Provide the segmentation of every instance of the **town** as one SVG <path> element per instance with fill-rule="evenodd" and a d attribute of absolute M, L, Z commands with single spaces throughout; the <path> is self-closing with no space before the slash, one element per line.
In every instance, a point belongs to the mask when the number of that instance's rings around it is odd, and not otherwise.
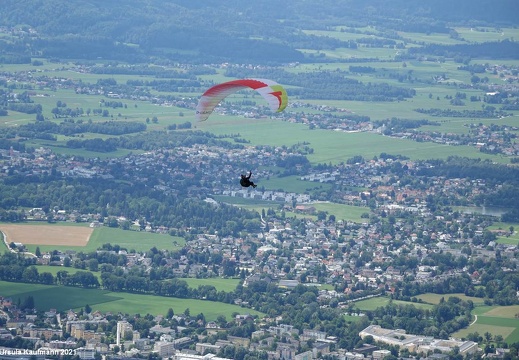
<path fill-rule="evenodd" d="M 514 304 L 519 301 L 515 292 L 512 298 L 498 298 L 502 293 L 488 293 L 481 286 L 483 265 L 499 259 L 510 271 L 517 266 L 516 247 L 498 242 L 496 238 L 514 235 L 514 227 L 489 231 L 488 227 L 499 219 L 499 214 L 483 215 L 476 205 L 478 196 L 495 190 L 482 179 L 415 176 L 432 164 L 383 154 L 377 158 L 333 166 L 307 167 L 297 149 L 273 148 L 257 157 L 246 148 L 230 150 L 224 147 L 197 144 L 169 150 L 163 149 L 106 160 L 59 156 L 42 147 L 27 154 L 13 149 L 2 151 L 2 168 L 5 175 L 35 177 L 53 173 L 58 177 L 76 179 L 129 179 L 136 183 L 146 183 L 153 174 L 167 171 L 169 175 L 153 185 L 155 190 L 167 194 L 185 190 L 190 196 L 202 196 L 210 206 L 219 207 L 218 196 L 272 201 L 272 209 L 262 214 L 255 227 L 240 232 L 238 236 L 212 233 L 201 227 L 195 235 L 188 235 L 181 257 L 157 248 L 152 252 L 138 253 L 129 249 L 98 249 L 96 253 L 84 254 L 71 251 L 33 254 L 34 263 L 76 268 L 111 273 L 118 267 L 124 271 L 139 269 L 140 276 L 148 279 L 150 271 L 163 274 L 163 279 L 235 276 L 242 278 L 244 289 L 272 285 L 289 292 L 301 286 L 316 288 L 315 299 L 320 307 L 367 318 L 366 314 L 355 309 L 355 301 L 370 296 L 385 296 L 416 301 L 416 295 L 424 285 L 437 290 L 458 279 L 463 279 L 463 292 L 495 303 Z M 261 305 L 235 295 L 231 301 L 242 306 L 243 312 L 228 322 L 224 319 L 217 323 L 186 313 L 167 316 L 146 316 L 148 327 L 136 329 L 133 314 L 104 314 L 90 309 L 62 314 L 51 309 L 43 314 L 33 315 L 31 307 L 14 304 L 7 298 L 2 299 L 5 328 L 2 339 L 14 339 L 17 335 L 34 349 L 43 349 L 36 357 L 54 349 L 72 349 L 81 359 L 92 359 L 101 354 L 132 356 L 154 355 L 181 359 L 226 358 L 240 358 L 226 346 L 245 352 L 264 352 L 272 359 L 309 359 L 327 355 L 338 359 L 382 358 L 391 352 L 374 344 L 394 345 L 393 336 L 385 336 L 366 322 L 356 335 L 368 341 L 361 348 L 343 349 L 334 335 L 311 328 L 296 328 L 281 317 L 259 319 L 248 314 L 247 308 L 259 310 Z M 296 193 L 263 189 L 237 189 L 235 181 L 210 182 L 212 187 L 192 180 L 208 178 L 217 171 L 223 179 L 233 177 L 234 163 L 245 161 L 266 170 L 274 164 L 296 158 L 295 163 L 286 167 L 302 180 L 315 185 L 318 191 Z M 17 211 L 17 219 L 25 221 L 86 222 L 93 226 L 121 226 L 125 223 L 139 224 L 139 219 L 128 219 L 122 214 L 83 213 L 49 206 Z M 464 355 L 479 353 L 477 342 L 450 339 L 438 329 L 415 340 L 399 343 L 399 349 L 417 353 L 451 352 L 455 347 Z M 331 201 L 365 209 L 360 222 L 342 220 L 315 208 L 316 202 Z M 127 287 L 102 274 L 103 282 L 83 285 L 80 277 L 68 276 L 69 282 L 53 277 L 46 283 L 101 287 L 117 291 L 130 291 Z M 142 231 L 176 234 L 190 234 L 190 229 L 166 227 L 151 219 L 142 225 Z M 149 294 L 151 282 L 140 282 L 130 290 Z M 226 330 L 247 326 L 247 337 L 228 335 Z M 7 243 L 13 253 L 24 253 L 24 244 Z M 190 179 L 185 189 L 178 189 L 179 179 Z M 274 175 L 263 170 L 255 174 L 259 179 Z M 319 290 L 320 284 L 330 284 L 333 289 Z M 181 159 L 186 164 L 177 168 L 173 166 Z M 203 299 L 207 294 L 191 295 Z M 367 189 L 353 192 L 353 188 Z M 229 164 L 222 169 L 218 164 Z"/>

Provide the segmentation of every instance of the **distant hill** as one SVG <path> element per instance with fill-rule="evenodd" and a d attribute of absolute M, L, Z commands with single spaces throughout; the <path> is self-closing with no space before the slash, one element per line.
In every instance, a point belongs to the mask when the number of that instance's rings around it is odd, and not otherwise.
<path fill-rule="evenodd" d="M 77 58 L 98 58 L 125 59 L 137 61 L 150 56 L 165 57 L 175 60 L 205 63 L 226 61 L 271 63 L 305 61 L 300 48 L 316 48 L 317 38 L 302 33 L 301 29 L 323 29 L 330 26 L 375 26 L 379 28 L 420 32 L 448 32 L 452 22 L 476 25 L 513 25 L 518 24 L 519 0 L 421 0 L 363 0 L 300 0 L 281 3 L 273 0 L 266 0 L 246 2 L 239 0 L 220 1 L 216 0 L 193 1 L 185 0 L 129 0 L 125 1 L 95 0 L 24 0 L 1 0 L 0 5 L 0 24 L 12 27 L 26 25 L 36 29 L 40 37 L 34 46 L 46 56 Z M 321 48 L 333 48 L 341 46 L 340 40 L 321 38 L 317 40 Z"/>

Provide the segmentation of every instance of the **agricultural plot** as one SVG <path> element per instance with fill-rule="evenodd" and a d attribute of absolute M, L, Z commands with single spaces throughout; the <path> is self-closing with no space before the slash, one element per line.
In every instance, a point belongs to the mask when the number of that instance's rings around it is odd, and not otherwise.
<path fill-rule="evenodd" d="M 516 336 L 509 337 L 515 332 L 516 328 L 514 327 L 502 326 L 489 323 L 483 323 L 478 317 L 478 323 L 471 325 L 467 328 L 459 331 L 453 334 L 453 337 L 458 338 L 467 338 L 468 335 L 472 333 L 477 333 L 482 336 L 487 332 L 491 333 L 494 337 L 497 335 L 501 335 L 506 342 L 514 342 L 518 340 L 510 341 L 511 338 L 516 338 Z"/>
<path fill-rule="evenodd" d="M 0 229 L 6 234 L 8 243 L 13 242 L 19 242 L 24 244 L 29 252 L 34 253 L 38 246 L 42 252 L 57 250 L 63 251 L 72 250 L 87 252 L 96 250 L 104 244 L 119 245 L 121 248 L 143 252 L 147 251 L 153 247 L 170 250 L 181 247 L 185 242 L 183 238 L 170 236 L 170 235 L 127 230 L 105 227 L 93 229 L 83 224 L 82 225 L 61 223 L 63 224 L 48 224 L 44 225 L 24 224 L 1 224 Z"/>
<path fill-rule="evenodd" d="M 517 39 L 519 36 L 519 29 L 515 28 L 502 28 L 500 29 L 485 27 L 470 28 L 466 27 L 455 27 L 454 29 L 458 32 L 459 36 L 466 41 L 476 43 L 486 42 L 493 41 L 501 41 L 507 39 Z"/>
<path fill-rule="evenodd" d="M 38 246 L 41 245 L 50 245 L 78 247 L 82 247 L 86 246 L 94 229 L 86 226 L 61 226 L 39 225 L 2 224 L 0 228 L 5 235 L 8 243 L 12 242 Z"/>
<path fill-rule="evenodd" d="M 366 59 L 389 60 L 394 60 L 396 56 L 400 54 L 398 50 L 391 48 L 379 48 L 359 47 L 355 49 L 345 48 L 338 48 L 334 50 L 324 50 L 302 49 L 298 49 L 307 55 L 319 56 L 321 53 L 326 55 L 326 57 L 334 60 L 341 59 L 352 59 L 357 58 Z"/>
<path fill-rule="evenodd" d="M 447 301 L 448 297 L 454 296 L 466 301 L 471 300 L 476 307 L 473 309 L 474 321 L 468 327 L 453 334 L 454 337 L 461 338 L 467 337 L 471 333 L 479 333 L 482 337 L 484 333 L 489 332 L 494 336 L 501 335 L 506 342 L 510 343 L 519 341 L 519 321 L 516 317 L 519 312 L 519 306 L 485 306 L 482 298 L 470 297 L 463 294 L 435 294 L 429 293 L 417 296 L 420 299 L 429 304 L 438 304 L 442 298 Z"/>
<path fill-rule="evenodd" d="M 478 307 L 474 312 L 476 315 L 475 321 L 467 328 L 461 330 L 452 335 L 456 337 L 466 337 L 468 334 L 476 332 L 483 336 L 487 331 L 495 337 L 497 335 L 501 335 L 506 342 L 511 343 L 519 341 L 519 320 L 515 316 L 519 311 L 519 306 L 502 306 L 498 307 Z"/>
<path fill-rule="evenodd" d="M 309 130 L 307 126 L 272 120 L 253 120 L 233 119 L 229 118 L 225 121 L 213 121 L 202 124 L 199 128 L 204 131 L 209 131 L 218 135 L 224 135 L 232 132 L 239 133 L 244 138 L 250 141 L 251 145 L 266 144 L 276 146 L 286 145 L 288 146 L 303 142 L 308 142 L 310 147 L 315 149 L 314 153 L 307 156 L 312 164 L 327 163 L 337 164 L 343 162 L 357 155 L 361 155 L 366 159 L 371 159 L 375 156 L 379 156 L 383 152 L 393 154 L 400 154 L 408 156 L 415 160 L 431 158 L 431 154 L 440 159 L 445 159 L 453 154 L 453 146 L 424 142 L 420 143 L 412 140 L 388 137 L 373 133 L 360 132 L 356 133 L 336 132 L 325 130 Z M 458 155 L 474 158 L 484 158 L 497 159 L 499 157 L 481 153 L 475 148 L 467 146 L 460 146 L 455 148 Z M 373 112 L 377 111 L 379 104 L 373 103 L 371 107 Z M 383 104 L 380 104 L 380 112 L 386 111 Z M 365 103 L 358 106 L 366 107 Z"/>
<path fill-rule="evenodd" d="M 350 110 L 355 114 L 368 116 L 373 120 L 382 120 L 394 117 L 408 119 L 426 119 L 440 122 L 440 126 L 423 126 L 420 131 L 467 134 L 466 124 L 476 119 L 435 117 L 417 113 L 415 108 L 452 108 L 445 96 L 453 96 L 458 90 L 447 82 L 470 83 L 471 72 L 458 70 L 459 64 L 452 61 L 440 62 L 425 61 L 387 62 L 388 56 L 393 57 L 396 49 L 382 48 L 361 48 L 355 49 L 338 49 L 334 51 L 338 58 L 354 56 L 376 58 L 382 61 L 354 63 L 358 66 L 370 66 L 377 70 L 372 74 L 352 74 L 348 76 L 364 83 L 377 83 L 384 82 L 397 87 L 415 88 L 417 95 L 405 101 L 377 102 L 334 100 L 303 100 L 311 104 L 335 106 Z M 455 148 L 432 143 L 417 143 L 411 140 L 386 138 L 376 134 L 348 134 L 329 131 L 309 130 L 305 125 L 283 122 L 278 119 L 246 119 L 239 117 L 213 114 L 210 122 L 195 124 L 195 128 L 217 134 L 238 133 L 252 145 L 264 144 L 277 146 L 294 144 L 303 141 L 309 141 L 314 153 L 308 157 L 313 164 L 327 162 L 338 163 L 359 154 L 368 159 L 383 152 L 410 156 L 413 160 L 429 158 L 431 153 L 438 158 L 446 158 L 454 152 L 461 156 L 490 159 L 500 162 L 508 162 L 507 158 L 480 153 L 476 148 L 466 146 Z M 144 101 L 122 99 L 124 108 L 109 109 L 111 117 L 89 115 L 80 117 L 84 121 L 90 119 L 95 122 L 114 120 L 145 122 L 146 118 L 157 117 L 158 124 L 148 123 L 148 130 L 164 129 L 169 125 L 190 121 L 194 124 L 194 111 L 180 108 L 160 106 Z M 59 99 L 71 107 L 98 109 L 102 96 L 78 94 L 71 90 L 59 89 L 53 93 L 44 89 L 35 92 L 50 96 L 34 96 L 33 100 L 43 106 L 44 116 L 53 120 L 51 110 Z M 74 137 L 59 136 L 58 141 L 38 140 L 29 140 L 26 144 L 33 147 L 45 146 L 60 154 L 102 158 L 128 155 L 128 150 L 121 149 L 111 153 L 101 153 L 77 149 L 66 148 L 66 142 Z M 120 84 L 137 77 L 129 75 L 88 74 L 56 69 L 48 74 L 94 83 L 101 79 L 112 78 Z M 350 63 L 304 64 L 285 70 L 292 72 L 341 69 L 347 71 Z M 10 112 L 10 116 L 0 118 L 7 125 L 18 124 L 35 121 L 32 115 Z M 478 123 L 489 124 L 496 123 L 518 126 L 519 116 L 502 119 L 477 119 Z M 230 97 L 226 101 L 259 100 L 254 94 L 240 93 Z M 417 82 L 400 82 L 388 74 L 408 74 L 421 80 Z M 422 35 L 432 43 L 442 43 L 449 34 Z M 341 31 L 327 31 L 326 36 L 346 37 L 351 36 L 370 36 L 365 34 L 351 34 Z M 481 103 L 467 101 L 459 110 L 478 110 Z M 205 75 L 202 77 L 215 81 L 226 80 L 221 71 L 215 75 Z M 447 76 L 446 83 L 424 83 L 442 74 Z M 484 96 L 480 90 L 463 89 L 467 95 Z M 83 134 L 84 138 L 105 138 L 110 136 L 96 134 Z M 195 97 L 199 94 L 170 93 L 176 96 Z M 5 65 L 5 69 L 14 71 L 21 65 Z M 502 82 L 499 78 L 493 79 L 489 73 L 491 82 Z M 41 70 L 54 66 L 46 63 Z M 355 54 L 350 51 L 367 52 L 366 54 Z M 138 79 L 150 80 L 153 78 L 144 76 Z M 418 34 L 408 34 L 409 38 L 415 38 Z M 288 112 L 292 111 L 289 105 Z"/>
<path fill-rule="evenodd" d="M 408 40 L 413 42 L 429 44 L 454 45 L 463 43 L 463 41 L 450 37 L 450 35 L 446 33 L 434 33 L 426 34 L 422 33 L 402 32 L 398 32 L 399 35 Z"/>
<path fill-rule="evenodd" d="M 358 32 L 354 33 L 346 31 L 342 28 L 337 28 L 335 31 L 331 30 L 303 30 L 304 34 L 324 37 L 328 37 L 337 39 L 343 41 L 355 40 L 368 38 L 373 39 L 377 39 L 381 40 L 385 39 L 383 35 L 376 35 L 373 33 L 362 33 Z M 402 41 L 397 41 L 398 44 Z"/>
<path fill-rule="evenodd" d="M 29 296 L 34 297 L 36 309 L 46 311 L 51 308 L 55 308 L 59 311 L 64 311 L 70 309 L 78 309 L 88 304 L 92 306 L 107 302 L 115 301 L 121 298 L 114 295 L 108 296 L 108 291 L 93 289 L 87 289 L 68 287 L 33 284 L 15 283 L 0 281 L 1 291 L 1 295 L 12 298 L 15 303 L 19 300 L 22 301 Z"/>

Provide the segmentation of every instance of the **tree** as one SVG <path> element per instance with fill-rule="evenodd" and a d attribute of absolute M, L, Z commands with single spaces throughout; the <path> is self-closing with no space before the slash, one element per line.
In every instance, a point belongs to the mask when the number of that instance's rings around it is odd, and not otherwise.
<path fill-rule="evenodd" d="M 39 247 L 40 246 L 36 247 L 35 254 L 39 259 L 41 256 L 41 252 Z"/>
<path fill-rule="evenodd" d="M 34 297 L 30 295 L 31 296 L 26 297 L 20 307 L 23 310 L 28 310 L 33 309 L 35 308 Z"/>
<path fill-rule="evenodd" d="M 174 317 L 174 312 L 172 308 L 169 308 L 166 316 L 167 319 L 172 319 L 173 315 Z"/>

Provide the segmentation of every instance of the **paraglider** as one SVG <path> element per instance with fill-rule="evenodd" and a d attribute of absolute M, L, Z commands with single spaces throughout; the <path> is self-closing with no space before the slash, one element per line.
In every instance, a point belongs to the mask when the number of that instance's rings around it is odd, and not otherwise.
<path fill-rule="evenodd" d="M 245 88 L 249 88 L 258 92 L 267 102 L 271 110 L 276 112 L 280 112 L 284 110 L 288 103 L 288 98 L 286 90 L 279 84 L 271 80 L 265 79 L 242 79 L 240 80 L 233 80 L 213 86 L 204 92 L 199 101 L 196 111 L 196 115 L 197 121 L 205 121 L 211 114 L 216 106 L 226 97 L 236 92 Z"/>
<path fill-rule="evenodd" d="M 251 187 L 255 188 L 258 186 L 255 184 L 250 179 L 252 173 L 253 172 L 249 171 L 249 175 L 241 174 L 240 185 L 243 187 L 248 187 L 253 186 Z"/>

